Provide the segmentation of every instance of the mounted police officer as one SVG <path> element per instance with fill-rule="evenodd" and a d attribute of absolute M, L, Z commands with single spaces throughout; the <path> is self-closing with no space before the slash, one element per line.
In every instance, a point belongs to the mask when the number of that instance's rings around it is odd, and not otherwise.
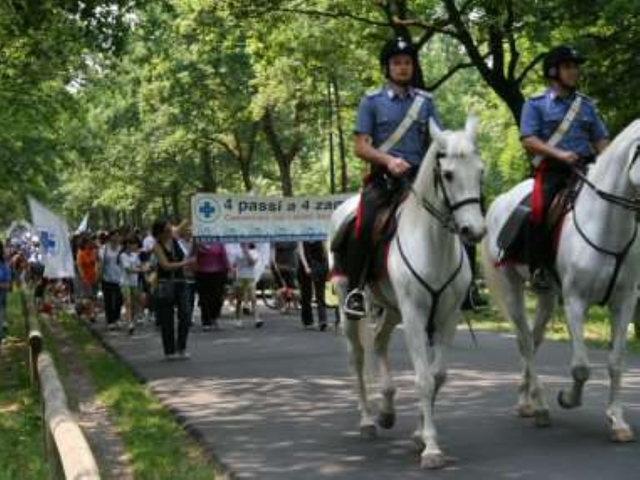
<path fill-rule="evenodd" d="M 530 237 L 530 267 L 532 271 L 532 285 L 535 289 L 543 290 L 549 287 L 545 266 L 549 265 L 550 235 L 545 226 L 545 220 L 554 196 L 567 186 L 574 168 L 582 168 L 595 160 L 595 156 L 604 150 L 609 142 L 609 134 L 592 100 L 577 91 L 580 74 L 580 67 L 586 60 L 573 48 L 563 45 L 550 50 L 543 61 L 543 73 L 551 84 L 545 92 L 526 101 L 521 115 L 521 141 L 526 150 L 534 156 L 535 180 L 533 193 L 531 218 L 533 226 Z"/>
<path fill-rule="evenodd" d="M 430 117 L 440 126 L 439 116 L 433 99 L 429 93 L 416 87 L 419 71 L 418 52 L 412 44 L 401 36 L 387 41 L 381 52 L 379 60 L 388 82 L 382 88 L 363 97 L 359 107 L 355 130 L 354 152 L 358 157 L 371 165 L 371 172 L 365 180 L 361 195 L 355 234 L 357 245 L 349 251 L 348 275 L 350 292 L 345 301 L 345 311 L 349 318 L 360 319 L 365 313 L 363 286 L 366 280 L 373 251 L 375 246 L 372 238 L 376 216 L 382 206 L 397 204 L 415 176 L 430 143 L 428 126 Z"/>

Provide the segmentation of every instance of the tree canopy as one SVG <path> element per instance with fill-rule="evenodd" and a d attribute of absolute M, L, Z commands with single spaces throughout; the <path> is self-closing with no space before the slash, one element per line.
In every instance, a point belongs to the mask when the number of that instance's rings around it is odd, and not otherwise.
<path fill-rule="evenodd" d="M 94 224 L 140 223 L 158 213 L 186 216 L 189 197 L 197 191 L 249 191 L 290 194 L 356 191 L 364 168 L 351 152 L 351 132 L 359 97 L 383 83 L 377 55 L 384 40 L 399 33 L 419 47 L 424 85 L 434 93 L 446 127 L 459 128 L 470 111 L 481 117 L 481 149 L 488 167 L 486 186 L 489 199 L 528 174 L 528 164 L 518 138 L 517 120 L 526 97 L 545 87 L 539 68 L 543 53 L 560 42 L 574 45 L 589 57 L 581 88 L 596 100 L 614 135 L 638 115 L 638 104 L 633 101 L 640 65 L 634 44 L 640 36 L 640 3 L 634 0 L 488 0 L 167 0 L 160 2 L 123 0 L 1 0 L 0 5 L 0 175 L 2 179 L 0 223 L 5 224 L 25 209 L 24 195 L 29 192 L 55 204 L 74 220 L 91 210 Z"/>

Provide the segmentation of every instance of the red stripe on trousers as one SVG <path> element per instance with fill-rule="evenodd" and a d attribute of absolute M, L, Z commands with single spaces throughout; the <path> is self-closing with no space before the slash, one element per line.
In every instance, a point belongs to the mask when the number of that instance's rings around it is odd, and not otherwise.
<path fill-rule="evenodd" d="M 544 181 L 546 173 L 548 169 L 548 160 L 543 160 L 537 169 L 535 175 L 533 193 L 531 202 L 532 206 L 531 218 L 533 223 L 542 223 L 544 219 Z"/>
<path fill-rule="evenodd" d="M 364 214 L 363 199 L 361 195 L 358 206 L 357 210 L 355 226 L 355 236 L 356 240 L 360 240 L 362 227 L 363 217 Z"/>

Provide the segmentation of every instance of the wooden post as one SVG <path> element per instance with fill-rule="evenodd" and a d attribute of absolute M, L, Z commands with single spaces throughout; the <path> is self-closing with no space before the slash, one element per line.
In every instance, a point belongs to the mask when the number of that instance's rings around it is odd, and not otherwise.
<path fill-rule="evenodd" d="M 32 388 L 36 388 L 38 384 L 38 368 L 37 364 L 38 356 L 42 353 L 43 347 L 43 341 L 41 333 L 37 328 L 32 328 L 28 335 L 29 353 L 30 379 Z"/>
<path fill-rule="evenodd" d="M 66 479 L 99 480 L 100 476 L 97 464 L 89 446 L 78 424 L 68 409 L 66 396 L 51 357 L 46 351 L 39 355 L 37 363 L 44 409 L 45 427 L 51 436 L 52 442 L 47 444 L 50 464 L 55 465 L 59 460 Z M 49 448 L 52 444 L 54 448 Z"/>

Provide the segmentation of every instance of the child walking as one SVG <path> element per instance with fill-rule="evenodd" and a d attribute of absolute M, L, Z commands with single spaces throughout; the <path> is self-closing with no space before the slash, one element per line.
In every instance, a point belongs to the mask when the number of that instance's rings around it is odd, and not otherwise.
<path fill-rule="evenodd" d="M 125 241 L 123 250 L 120 254 L 119 261 L 122 270 L 121 287 L 125 308 L 125 318 L 129 335 L 133 335 L 135 328 L 135 320 L 138 308 L 140 297 L 139 274 L 145 271 L 139 256 L 139 240 L 135 237 L 128 237 Z"/>

